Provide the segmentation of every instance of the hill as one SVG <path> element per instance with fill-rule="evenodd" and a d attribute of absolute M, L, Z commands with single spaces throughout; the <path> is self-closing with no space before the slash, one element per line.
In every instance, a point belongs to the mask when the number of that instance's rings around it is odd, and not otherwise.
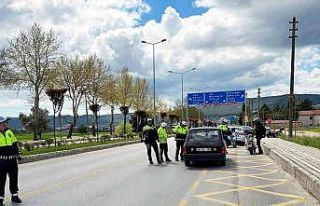
<path fill-rule="evenodd" d="M 104 127 L 109 126 L 109 125 L 111 121 L 111 115 L 101 115 L 98 120 L 99 120 L 99 125 L 100 127 Z M 23 126 L 20 120 L 16 117 L 11 117 L 10 126 L 12 128 L 19 130 L 23 129 Z M 61 116 L 61 125 L 62 127 L 67 125 L 71 122 L 73 117 L 70 115 L 65 115 Z M 87 125 L 87 119 L 86 115 L 81 115 L 83 116 L 79 116 L 79 118 L 78 122 L 76 126 L 85 125 Z M 114 116 L 114 120 L 115 124 L 117 124 L 121 122 L 123 122 L 123 115 L 121 114 L 115 114 Z M 89 126 L 91 122 L 92 124 L 93 118 L 93 116 L 92 115 L 88 115 L 88 120 Z M 60 118 L 56 117 L 56 128 L 59 128 L 60 124 L 59 119 Z M 50 124 L 52 128 L 53 126 L 53 116 L 50 116 Z M 127 117 L 128 121 L 131 117 L 131 116 L 130 113 Z"/>
<path fill-rule="evenodd" d="M 206 116 L 211 118 L 229 115 L 235 115 L 239 114 L 242 110 L 242 104 L 232 104 L 228 105 L 222 105 L 203 107 L 201 109 L 204 113 Z M 260 105 L 266 104 L 269 108 L 273 108 L 277 105 L 284 107 L 288 106 L 288 96 L 290 95 L 278 95 L 280 96 L 275 96 L 261 97 L 260 100 Z M 320 95 L 318 94 L 297 94 L 295 95 L 297 104 L 305 99 L 309 99 L 311 102 L 312 100 L 313 105 L 316 109 L 320 107 Z M 258 99 L 256 98 L 250 98 L 253 102 L 253 106 L 254 110 L 258 110 Z"/>

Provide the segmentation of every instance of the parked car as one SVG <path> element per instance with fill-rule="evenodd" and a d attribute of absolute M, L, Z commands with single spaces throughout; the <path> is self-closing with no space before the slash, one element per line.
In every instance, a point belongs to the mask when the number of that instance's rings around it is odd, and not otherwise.
<path fill-rule="evenodd" d="M 183 149 L 184 155 L 185 164 L 188 168 L 192 163 L 203 161 L 213 161 L 220 162 L 220 164 L 224 166 L 226 162 L 226 149 L 223 140 L 222 136 L 222 132 L 217 128 L 213 127 L 202 127 L 198 128 L 191 128 L 188 132 L 184 146 L 184 151 Z"/>
<path fill-rule="evenodd" d="M 233 135 L 237 145 L 243 145 L 241 146 L 245 145 L 246 139 L 248 136 L 250 132 L 248 132 L 248 128 L 246 128 L 243 126 L 229 126 L 230 130 L 231 130 L 232 134 Z"/>

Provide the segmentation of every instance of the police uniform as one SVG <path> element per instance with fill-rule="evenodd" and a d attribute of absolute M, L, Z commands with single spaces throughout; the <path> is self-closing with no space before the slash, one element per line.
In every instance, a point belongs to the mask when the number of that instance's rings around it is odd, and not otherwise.
<path fill-rule="evenodd" d="M 22 203 L 18 195 L 18 166 L 17 159 L 19 155 L 19 150 L 16 137 L 15 136 L 11 129 L 1 126 L 2 130 L 0 132 L 0 205 L 3 205 L 3 201 L 5 192 L 6 177 L 9 176 L 9 188 L 12 195 L 12 201 L 18 203 Z M 0 124 L 4 124 L 9 120 L 0 116 Z"/>
<path fill-rule="evenodd" d="M 168 146 L 167 141 L 168 135 L 166 129 L 166 128 L 161 126 L 160 128 L 159 126 L 158 133 L 160 145 L 160 158 L 163 163 L 163 152 L 165 156 L 165 160 L 168 162 L 170 162 L 171 161 L 168 156 Z"/>
<path fill-rule="evenodd" d="M 145 141 L 144 141 L 146 145 L 148 158 L 151 165 L 152 164 L 153 164 L 151 153 L 151 147 L 152 147 L 156 155 L 157 161 L 160 165 L 161 163 L 161 159 L 160 161 L 158 146 L 157 142 L 158 138 L 157 130 L 154 126 L 146 125 L 143 128 L 143 134 Z"/>
<path fill-rule="evenodd" d="M 183 159 L 182 148 L 184 144 L 188 129 L 187 126 L 185 126 L 177 125 L 174 130 L 174 132 L 176 135 L 176 147 L 175 160 L 178 161 L 179 152 L 180 150 L 180 157 L 182 161 Z"/>

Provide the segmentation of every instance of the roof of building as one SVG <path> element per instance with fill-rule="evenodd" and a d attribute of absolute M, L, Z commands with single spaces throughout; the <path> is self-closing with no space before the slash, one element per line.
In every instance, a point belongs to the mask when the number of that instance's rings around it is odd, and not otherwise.
<path fill-rule="evenodd" d="M 311 116 L 320 115 L 320 110 L 310 110 L 308 111 L 300 111 L 298 112 L 299 116 Z"/>

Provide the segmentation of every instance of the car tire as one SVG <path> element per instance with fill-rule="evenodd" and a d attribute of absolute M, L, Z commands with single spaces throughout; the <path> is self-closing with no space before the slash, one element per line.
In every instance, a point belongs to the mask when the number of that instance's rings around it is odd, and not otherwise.
<path fill-rule="evenodd" d="M 222 166 L 226 166 L 226 160 L 224 160 L 220 162 L 221 167 Z"/>
<path fill-rule="evenodd" d="M 189 160 L 185 160 L 185 165 L 186 167 L 190 167 L 191 166 L 191 162 Z"/>

